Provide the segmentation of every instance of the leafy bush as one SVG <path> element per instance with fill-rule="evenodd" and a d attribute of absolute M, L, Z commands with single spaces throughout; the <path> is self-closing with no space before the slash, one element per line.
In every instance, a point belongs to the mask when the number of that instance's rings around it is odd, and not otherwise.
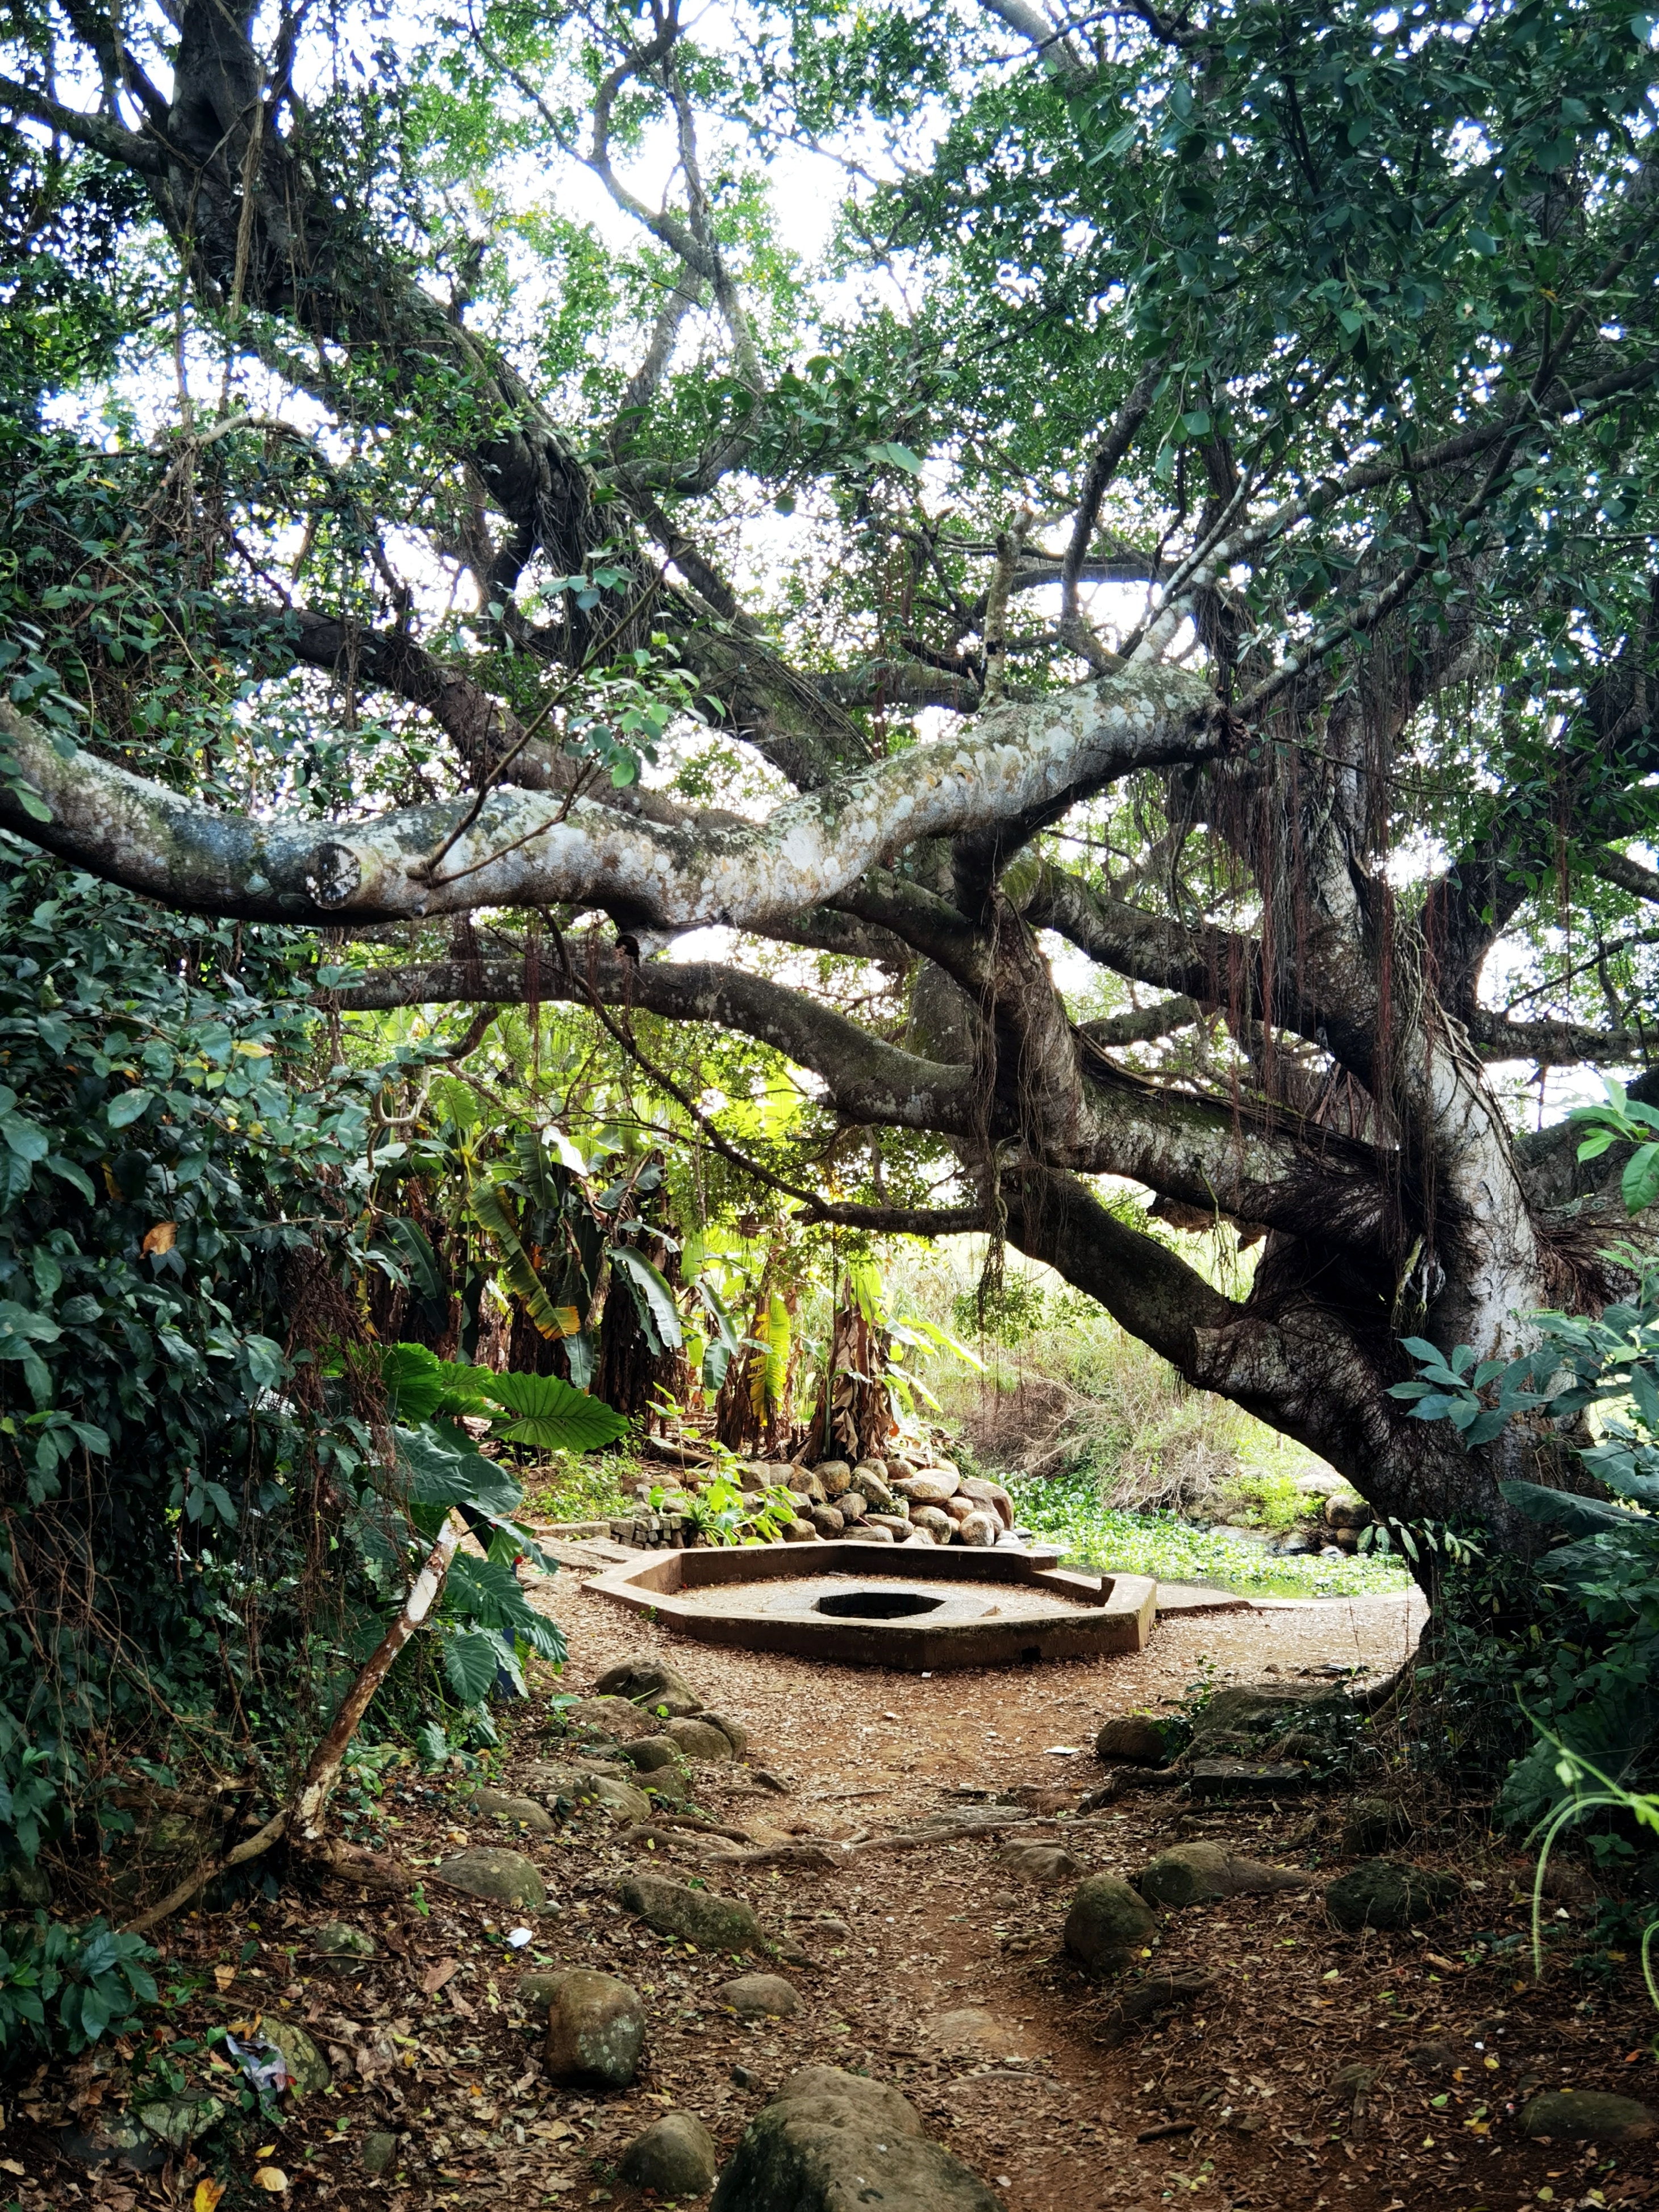
<path fill-rule="evenodd" d="M 1104 1504 L 1091 1476 L 1082 1472 L 1046 1480 L 1013 1478 L 1009 1484 L 1019 1523 L 1060 1545 L 1070 1559 L 1096 1568 L 1152 1575 L 1165 1580 L 1219 1583 L 1236 1589 L 1272 1589 L 1314 1595 L 1399 1593 L 1409 1588 L 1409 1578 L 1396 1559 L 1364 1555 L 1330 1559 L 1311 1555 L 1279 1556 L 1249 1539 L 1206 1533 L 1170 1513 L 1130 1513 Z"/>
<path fill-rule="evenodd" d="M 294 1693 L 326 1702 L 332 1671 L 350 1662 L 352 1611 L 337 1605 L 321 1647 L 307 1642 L 298 1601 L 323 1501 L 360 1488 L 370 1438 L 347 1377 L 326 1383 L 310 1343 L 354 1322 L 327 1270 L 351 1258 L 373 1101 L 383 1073 L 317 1069 L 307 977 L 287 936 L 165 916 L 8 839 L 0 842 L 0 1672 L 1 1864 L 26 1861 L 84 1814 L 112 1831 L 131 1822 L 98 1800 L 109 1762 L 137 1746 L 160 1759 L 210 1744 L 226 1767 L 240 1762 L 228 1716 L 271 1715 L 278 1732 L 310 1724 Z"/>
<path fill-rule="evenodd" d="M 147 1967 L 156 1954 L 140 1937 L 112 1929 L 100 1918 L 76 1928 L 50 1920 L 43 1911 L 28 1922 L 15 1920 L 5 1926 L 0 1948 L 0 2058 L 9 2057 L 26 2036 L 44 2050 L 79 2053 L 107 2033 L 123 2034 L 138 2025 L 137 2008 L 155 2001 L 157 1987 Z"/>
<path fill-rule="evenodd" d="M 1512 1506 L 1560 1538 L 1534 1571 L 1566 1609 L 1540 1642 L 1525 1688 L 1539 1740 L 1510 1772 L 1500 1803 L 1511 1820 L 1537 1821 L 1559 1804 L 1576 1762 L 1608 1778 L 1607 1789 L 1623 1789 L 1652 1771 L 1659 1748 L 1659 1266 L 1641 1252 L 1613 1253 L 1638 1275 L 1634 1297 L 1607 1306 L 1598 1317 L 1547 1312 L 1532 1316 L 1537 1345 L 1516 1360 L 1478 1362 L 1467 1345 L 1444 1354 L 1422 1339 L 1404 1340 L 1419 1365 L 1418 1376 L 1393 1387 L 1418 1419 L 1449 1419 L 1470 1446 L 1490 1440 L 1518 1415 L 1540 1415 L 1589 1436 L 1573 1446 L 1587 1473 L 1628 1507 L 1521 1480 L 1499 1486 Z M 1609 1083 L 1607 1105 L 1577 1109 L 1572 1118 L 1589 1129 L 1579 1155 L 1593 1158 L 1620 1138 L 1638 1145 L 1623 1176 L 1624 1196 L 1633 1209 L 1650 1204 L 1659 1188 L 1659 1116 Z"/>

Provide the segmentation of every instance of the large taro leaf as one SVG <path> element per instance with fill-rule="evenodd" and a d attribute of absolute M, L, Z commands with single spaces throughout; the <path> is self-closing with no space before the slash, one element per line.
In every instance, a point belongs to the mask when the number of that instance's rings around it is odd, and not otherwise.
<path fill-rule="evenodd" d="M 396 1426 L 392 1432 L 410 1507 L 441 1511 L 465 1506 L 493 1520 L 510 1519 L 521 1504 L 522 1491 L 501 1465 L 483 1457 L 464 1438 L 453 1439 L 430 1424 L 416 1427 Z"/>
<path fill-rule="evenodd" d="M 487 1415 L 490 1409 L 480 1389 L 483 1382 L 491 1377 L 491 1370 L 441 1359 L 425 1346 L 402 1341 L 382 1351 L 380 1361 L 381 1380 L 393 1415 L 406 1423 L 423 1423 L 440 1414 L 453 1418 L 465 1414 Z"/>
<path fill-rule="evenodd" d="M 445 1675 L 461 1702 L 470 1705 L 480 1703 L 494 1686 L 503 1655 L 496 1639 L 487 1632 L 474 1631 L 444 1638 L 442 1656 Z"/>
<path fill-rule="evenodd" d="M 477 1559 L 462 1552 L 453 1561 L 445 1592 L 446 1608 L 456 1615 L 476 1622 L 479 1626 L 524 1642 L 545 1660 L 562 1665 L 567 1656 L 566 1642 L 557 1626 L 530 1606 L 507 1565 L 492 1559 Z"/>
<path fill-rule="evenodd" d="M 489 1397 L 508 1418 L 496 1420 L 496 1432 L 504 1441 L 525 1444 L 537 1449 L 586 1452 L 614 1442 L 628 1431 L 628 1419 L 557 1377 L 511 1373 L 490 1376 L 487 1387 Z"/>

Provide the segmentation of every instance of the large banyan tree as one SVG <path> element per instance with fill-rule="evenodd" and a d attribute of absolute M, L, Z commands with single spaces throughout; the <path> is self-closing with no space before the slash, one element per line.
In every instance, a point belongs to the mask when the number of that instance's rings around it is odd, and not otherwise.
<path fill-rule="evenodd" d="M 1659 877 L 1638 854 L 1656 810 L 1655 489 L 1659 256 L 1651 20 L 1600 0 L 1149 3 L 1069 14 L 1016 0 L 741 1 L 682 15 L 677 0 L 482 0 L 429 19 L 242 0 L 13 0 L 3 66 L 8 682 L 0 819 L 9 831 L 169 907 L 317 930 L 345 1009 L 564 1000 L 587 1006 L 717 1146 L 743 1155 L 698 1060 L 712 1030 L 752 1039 L 800 1072 L 808 1105 L 783 1182 L 806 1218 L 926 1233 L 979 1225 L 1054 1267 L 1181 1370 L 1329 1458 L 1386 1514 L 1505 1519 L 1498 1479 L 1549 1460 L 1549 1438 L 1520 1425 L 1474 1451 L 1392 1397 L 1407 1334 L 1499 1356 L 1525 1346 L 1529 1313 L 1607 1296 L 1621 1153 L 1581 1164 L 1565 1106 L 1646 1064 Z M 1254 1236 L 1255 1270 L 1229 1297 L 1165 1224 L 1230 1222 Z"/>

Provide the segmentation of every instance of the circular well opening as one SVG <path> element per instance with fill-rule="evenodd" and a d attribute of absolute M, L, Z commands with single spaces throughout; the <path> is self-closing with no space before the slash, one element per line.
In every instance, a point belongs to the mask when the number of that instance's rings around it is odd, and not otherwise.
<path fill-rule="evenodd" d="M 824 1615 L 841 1619 L 890 1620 L 910 1617 L 935 1611 L 945 1601 L 939 1598 L 902 1590 L 870 1589 L 827 1595 L 817 1601 L 815 1609 Z"/>

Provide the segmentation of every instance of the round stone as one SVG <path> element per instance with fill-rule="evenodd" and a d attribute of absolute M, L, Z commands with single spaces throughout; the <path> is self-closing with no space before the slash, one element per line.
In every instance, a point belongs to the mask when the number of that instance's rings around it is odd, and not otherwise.
<path fill-rule="evenodd" d="M 729 1736 L 718 1725 L 701 1717 L 671 1720 L 665 1732 L 684 1757 L 693 1761 L 729 1761 L 733 1756 L 734 1747 Z"/>
<path fill-rule="evenodd" d="M 1659 2133 L 1659 2116 L 1640 2101 L 1613 2093 L 1560 2090 L 1534 2096 L 1519 2115 L 1522 2136 L 1584 2142 L 1621 2142 L 1650 2139 Z"/>
<path fill-rule="evenodd" d="M 292 2091 L 297 2095 L 329 2089 L 333 2081 L 329 2063 L 308 2033 L 302 2027 L 266 2014 L 260 2023 L 259 2033 L 281 2055 Z"/>
<path fill-rule="evenodd" d="M 1140 1715 L 1122 1715 L 1107 1720 L 1096 1737 L 1096 1755 L 1103 1760 L 1126 1760 L 1135 1764 L 1160 1766 L 1165 1763 L 1166 1753 L 1163 1737 L 1155 1722 Z"/>
<path fill-rule="evenodd" d="M 1087 1877 L 1076 1890 L 1063 1930 L 1066 1951 L 1092 1972 L 1120 1972 L 1151 1942 L 1158 1925 L 1148 1906 L 1127 1881 L 1107 1874 Z"/>
<path fill-rule="evenodd" d="M 624 2088 L 634 2080 L 644 2043 L 647 2018 L 639 1995 L 620 1978 L 580 1967 L 559 1974 L 548 1994 L 548 2027 L 544 2061 L 550 2079 L 560 2084 Z"/>
<path fill-rule="evenodd" d="M 636 2188 L 655 2191 L 659 2197 L 676 2199 L 704 2194 L 713 2185 L 716 2164 L 715 2146 L 708 2128 L 694 2113 L 672 2112 L 657 2119 L 623 2149 L 617 2166 L 622 2179 Z"/>
<path fill-rule="evenodd" d="M 896 1487 L 915 1504 L 939 1504 L 955 1494 L 958 1487 L 959 1478 L 955 1473 L 931 1468 L 925 1472 L 911 1476 Z"/>
<path fill-rule="evenodd" d="M 544 1807 L 535 1799 L 486 1788 L 477 1790 L 471 1800 L 471 1809 L 477 1814 L 535 1833 L 550 1833 L 556 1825 Z"/>
<path fill-rule="evenodd" d="M 311 1932 L 312 1950 L 335 1971 L 347 1970 L 379 1954 L 374 1941 L 365 1932 L 343 1921 L 332 1920 L 323 1923 Z"/>
<path fill-rule="evenodd" d="M 793 1984 L 781 1977 L 756 1972 L 738 1977 L 723 1985 L 719 1991 L 720 2001 L 743 2020 L 794 2016 L 799 2012 L 799 1997 Z"/>
<path fill-rule="evenodd" d="M 662 1661 L 635 1660 L 619 1663 L 600 1676 L 592 1693 L 596 1698 L 615 1696 L 654 1712 L 664 1711 L 671 1717 L 689 1716 L 701 1710 L 704 1701 L 678 1671 Z"/>
<path fill-rule="evenodd" d="M 989 1547 L 994 1545 L 1000 1531 L 1000 1524 L 994 1515 L 988 1510 L 976 1510 L 969 1513 L 957 1526 L 957 1541 L 969 1547 Z"/>
<path fill-rule="evenodd" d="M 445 1858 L 433 1871 L 435 1880 L 461 1893 L 512 1906 L 514 1910 L 540 1911 L 545 1909 L 547 1899 L 541 1875 L 534 1863 L 520 1852 L 490 1847 L 475 1847 Z"/>

